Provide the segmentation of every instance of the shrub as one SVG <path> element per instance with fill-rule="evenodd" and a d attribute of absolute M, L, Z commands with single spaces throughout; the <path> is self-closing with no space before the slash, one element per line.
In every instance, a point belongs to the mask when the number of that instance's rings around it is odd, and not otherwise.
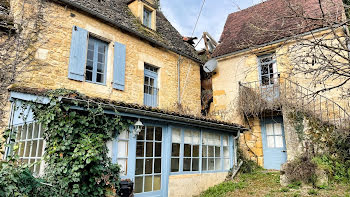
<path fill-rule="evenodd" d="M 283 171 L 290 181 L 295 182 L 301 181 L 305 183 L 315 183 L 315 173 L 317 166 L 317 165 L 310 160 L 310 158 L 305 155 L 303 155 L 298 158 L 290 162 L 286 163 Z"/>

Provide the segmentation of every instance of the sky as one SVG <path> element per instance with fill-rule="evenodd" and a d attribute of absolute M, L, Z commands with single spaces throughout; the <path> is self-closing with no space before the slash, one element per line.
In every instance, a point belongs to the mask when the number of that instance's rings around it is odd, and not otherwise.
<path fill-rule="evenodd" d="M 193 35 L 199 38 L 195 42 L 197 43 L 201 37 L 203 32 L 207 32 L 218 42 L 223 29 L 226 19 L 229 14 L 251 6 L 257 3 L 261 2 L 261 0 L 206 0 L 200 17 L 196 28 Z M 160 0 L 161 8 L 162 11 L 167 18 L 178 31 L 184 36 L 191 36 L 199 13 L 202 5 L 203 0 Z M 202 48 L 205 44 L 201 41 L 197 48 L 198 49 Z"/>

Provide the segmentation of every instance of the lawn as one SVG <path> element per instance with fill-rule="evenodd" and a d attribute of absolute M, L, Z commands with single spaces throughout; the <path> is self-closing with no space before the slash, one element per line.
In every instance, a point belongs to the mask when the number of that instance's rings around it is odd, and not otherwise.
<path fill-rule="evenodd" d="M 343 184 L 334 184 L 330 186 L 319 188 L 312 188 L 311 186 L 303 185 L 299 183 L 291 184 L 285 187 L 281 186 L 279 182 L 279 178 L 280 176 L 279 172 L 262 170 L 257 170 L 256 172 L 248 174 L 240 174 L 233 179 L 235 180 L 225 182 L 210 188 L 199 196 L 204 197 L 246 197 L 250 196 L 269 197 L 285 196 L 289 197 L 308 196 L 340 197 L 350 197 L 350 186 Z"/>

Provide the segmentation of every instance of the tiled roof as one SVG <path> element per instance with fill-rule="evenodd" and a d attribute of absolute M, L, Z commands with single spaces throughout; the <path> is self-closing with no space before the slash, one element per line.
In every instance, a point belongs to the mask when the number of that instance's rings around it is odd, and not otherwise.
<path fill-rule="evenodd" d="M 275 41 L 292 36 L 329 26 L 324 21 L 318 20 L 312 20 L 311 18 L 322 18 L 322 10 L 325 15 L 325 19 L 332 24 L 338 23 L 343 20 L 344 8 L 341 0 L 322 0 L 322 9 L 320 9 L 319 2 L 318 0 L 267 0 L 267 1 L 237 12 L 230 14 L 227 19 L 223 32 L 220 39 L 220 43 L 217 47 L 212 56 L 217 57 L 245 49 Z M 297 16 L 307 16 L 309 19 L 302 17 Z"/>
<path fill-rule="evenodd" d="M 128 111 L 130 114 L 134 110 L 143 115 L 150 117 L 155 116 L 159 116 L 165 119 L 176 121 L 183 121 L 184 123 L 191 122 L 195 122 L 197 125 L 205 127 L 206 126 L 214 127 L 219 130 L 231 130 L 231 132 L 236 131 L 243 131 L 248 130 L 243 126 L 238 124 L 221 121 L 213 119 L 207 117 L 199 116 L 172 111 L 151 107 L 146 106 L 133 103 L 129 103 L 117 101 L 95 97 L 91 97 L 83 95 L 78 93 L 76 94 L 66 95 L 61 99 L 69 100 L 84 101 L 94 102 L 107 105 L 113 107 L 113 109 L 122 109 Z M 39 96 L 46 96 L 52 90 L 48 89 L 41 89 L 25 87 L 20 87 L 14 86 L 9 88 L 9 92 L 17 92 L 36 95 Z"/>
<path fill-rule="evenodd" d="M 113 25 L 136 36 L 153 44 L 170 50 L 174 52 L 190 58 L 200 63 L 202 62 L 197 55 L 196 51 L 192 46 L 187 43 L 183 42 L 182 37 L 178 31 L 174 28 L 161 11 L 157 10 L 156 17 L 156 31 L 151 30 L 141 24 L 141 23 L 132 13 L 128 7 L 129 0 L 53 0 L 53 1 L 67 5 L 92 15 Z"/>

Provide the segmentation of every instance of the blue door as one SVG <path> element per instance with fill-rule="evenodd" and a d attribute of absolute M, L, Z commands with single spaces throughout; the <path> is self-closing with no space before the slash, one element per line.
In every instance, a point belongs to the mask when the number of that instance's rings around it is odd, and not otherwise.
<path fill-rule="evenodd" d="M 282 164 L 286 162 L 287 158 L 287 154 L 286 150 L 284 130 L 283 125 L 283 121 L 282 117 L 271 117 L 273 118 L 269 118 L 261 120 L 262 139 L 263 143 L 264 164 L 264 168 L 269 169 L 281 170 L 280 169 Z"/>

